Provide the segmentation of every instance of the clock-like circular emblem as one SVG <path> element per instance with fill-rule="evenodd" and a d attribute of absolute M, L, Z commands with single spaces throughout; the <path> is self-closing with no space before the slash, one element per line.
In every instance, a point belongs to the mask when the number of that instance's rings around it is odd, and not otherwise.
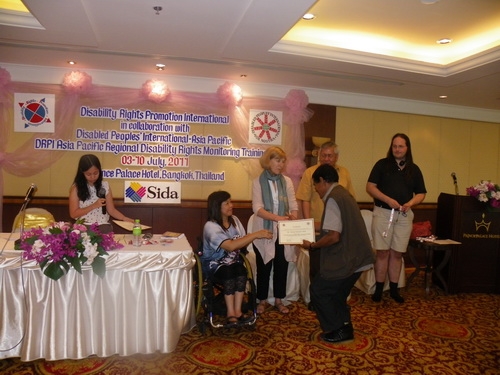
<path fill-rule="evenodd" d="M 51 123 L 48 113 L 48 109 L 45 103 L 45 99 L 38 101 L 33 99 L 23 103 L 18 103 L 21 107 L 20 112 L 21 110 L 22 119 L 25 123 L 25 127 L 32 126 L 39 126 L 47 122 Z"/>
<path fill-rule="evenodd" d="M 274 141 L 280 133 L 281 129 L 281 124 L 279 119 L 276 115 L 271 112 L 266 111 L 262 111 L 255 115 L 251 122 L 251 129 L 252 133 L 257 140 L 264 143 L 268 143 Z"/>

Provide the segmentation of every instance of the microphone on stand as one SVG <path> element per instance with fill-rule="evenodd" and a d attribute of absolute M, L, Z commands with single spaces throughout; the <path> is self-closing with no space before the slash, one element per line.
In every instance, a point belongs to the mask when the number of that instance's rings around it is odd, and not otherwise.
<path fill-rule="evenodd" d="M 105 198 L 106 196 L 106 192 L 104 188 L 102 187 L 101 187 L 97 194 L 98 198 Z M 105 215 L 107 214 L 106 206 L 102 206 L 102 214 Z"/>
<path fill-rule="evenodd" d="M 455 188 L 455 194 L 458 195 L 459 195 L 459 191 L 457 182 L 457 178 L 455 172 L 453 172 L 452 171 L 451 176 L 453 179 L 454 184 Z"/>
<path fill-rule="evenodd" d="M 33 182 L 28 189 L 25 197 L 24 202 L 29 202 L 31 199 L 33 195 L 37 189 L 37 187 Z"/>
<path fill-rule="evenodd" d="M 32 183 L 31 184 L 26 193 L 24 201 L 18 214 L 21 218 L 20 233 L 20 238 L 21 238 L 24 232 L 24 225 L 26 209 L 34 194 L 37 190 L 37 188 L 36 184 Z"/>

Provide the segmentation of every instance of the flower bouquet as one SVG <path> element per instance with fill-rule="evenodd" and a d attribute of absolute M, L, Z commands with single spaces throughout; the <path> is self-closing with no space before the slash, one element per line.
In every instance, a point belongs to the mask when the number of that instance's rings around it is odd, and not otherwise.
<path fill-rule="evenodd" d="M 488 203 L 494 208 L 500 208 L 500 185 L 491 182 L 487 180 L 483 180 L 477 185 L 466 188 L 467 195 L 474 197 L 481 202 Z"/>
<path fill-rule="evenodd" d="M 56 222 L 47 228 L 34 228 L 23 233 L 15 248 L 24 251 L 23 256 L 25 260 L 34 260 L 39 264 L 45 275 L 56 281 L 70 270 L 71 266 L 80 273 L 83 264 L 91 265 L 94 273 L 102 278 L 105 274 L 106 269 L 104 255 L 108 255 L 107 251 L 123 247 L 124 246 L 114 241 L 113 233 L 104 234 L 100 232 L 98 224 L 92 224 L 89 228 L 79 222 L 72 224 L 65 222 Z"/>

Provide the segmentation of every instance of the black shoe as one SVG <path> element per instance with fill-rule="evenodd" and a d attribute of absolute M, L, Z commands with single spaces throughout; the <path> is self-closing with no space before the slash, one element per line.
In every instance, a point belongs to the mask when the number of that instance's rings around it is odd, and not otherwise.
<path fill-rule="evenodd" d="M 389 295 L 391 296 L 390 297 L 395 301 L 400 304 L 404 303 L 404 298 L 400 295 L 397 293 L 393 293 Z"/>
<path fill-rule="evenodd" d="M 308 305 L 308 307 L 307 305 L 309 311 L 313 311 L 314 313 L 315 309 L 314 306 L 311 301 L 310 303 L 309 301 Z"/>
<path fill-rule="evenodd" d="M 321 334 L 321 339 L 328 342 L 333 343 L 345 343 L 354 341 L 353 327 L 351 323 L 349 323 L 337 330 L 326 333 Z"/>
<path fill-rule="evenodd" d="M 253 319 L 254 318 L 253 315 L 248 315 L 242 314 L 238 319 L 238 323 L 241 324 L 245 324 L 251 322 Z"/>
<path fill-rule="evenodd" d="M 374 293 L 371 297 L 372 301 L 376 302 L 380 302 L 382 299 L 382 294 Z"/>

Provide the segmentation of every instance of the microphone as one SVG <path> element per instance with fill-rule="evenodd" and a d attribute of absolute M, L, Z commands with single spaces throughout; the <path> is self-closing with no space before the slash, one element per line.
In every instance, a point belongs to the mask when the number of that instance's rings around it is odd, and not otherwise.
<path fill-rule="evenodd" d="M 26 195 L 24 201 L 25 203 L 31 200 L 33 195 L 37 189 L 37 187 L 33 182 L 28 189 L 26 193 Z"/>
<path fill-rule="evenodd" d="M 453 172 L 451 174 L 452 179 L 453 177 L 453 181 L 455 188 L 455 194 L 458 195 L 459 195 L 457 180 L 456 174 L 457 173 Z"/>
<path fill-rule="evenodd" d="M 106 192 L 104 188 L 102 187 L 101 187 L 97 194 L 98 198 L 105 198 L 106 196 Z M 107 214 L 106 206 L 102 206 L 102 214 L 105 215 Z"/>

